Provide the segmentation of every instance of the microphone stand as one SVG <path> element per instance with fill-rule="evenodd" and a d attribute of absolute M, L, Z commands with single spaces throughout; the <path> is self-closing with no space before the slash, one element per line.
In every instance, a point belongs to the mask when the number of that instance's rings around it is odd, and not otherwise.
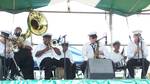
<path fill-rule="evenodd" d="M 145 66 L 144 62 L 144 58 L 143 47 L 142 37 L 140 36 L 139 38 L 141 46 L 141 48 L 139 49 L 141 49 L 142 61 L 142 68 L 144 74 L 145 72 L 145 67 L 143 66 Z"/>
<path fill-rule="evenodd" d="M 67 77 L 66 70 L 66 52 L 67 51 L 63 52 L 64 56 L 64 79 L 68 78 Z M 67 35 L 63 36 L 64 40 L 64 43 L 66 43 L 66 36 Z"/>

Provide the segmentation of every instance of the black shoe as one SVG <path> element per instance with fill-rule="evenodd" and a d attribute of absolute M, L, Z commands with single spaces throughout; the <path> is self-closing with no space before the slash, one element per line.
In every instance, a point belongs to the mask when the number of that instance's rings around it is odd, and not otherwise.
<path fill-rule="evenodd" d="M 146 76 L 142 76 L 141 79 L 146 79 L 147 77 Z"/>

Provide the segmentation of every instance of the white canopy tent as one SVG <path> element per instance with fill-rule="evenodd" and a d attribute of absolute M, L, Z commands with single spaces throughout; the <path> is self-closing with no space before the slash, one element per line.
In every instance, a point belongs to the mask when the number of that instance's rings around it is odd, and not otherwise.
<path fill-rule="evenodd" d="M 67 36 L 67 41 L 72 44 L 82 44 L 88 41 L 87 34 L 92 31 L 97 31 L 99 38 L 100 38 L 107 34 L 108 38 L 108 44 L 112 43 L 111 42 L 111 37 L 109 27 L 109 15 L 107 14 L 102 14 L 106 12 L 105 11 L 98 9 L 73 1 L 70 2 L 69 5 L 68 4 L 65 0 L 64 2 L 53 5 L 48 6 L 37 9 L 37 10 L 44 11 L 50 11 L 48 12 L 43 12 L 46 17 L 48 21 L 48 29 L 47 33 L 52 33 L 54 38 L 58 39 L 57 38 L 61 35 L 62 36 L 66 34 Z M 132 35 L 132 31 L 137 29 L 143 31 L 143 36 L 145 41 L 149 44 L 150 44 L 149 35 L 149 24 L 150 16 L 148 15 L 141 15 L 143 14 L 128 16 L 130 17 L 125 17 L 113 14 L 112 25 L 113 30 L 112 31 L 112 42 L 118 40 L 123 44 L 127 44 L 129 40 L 129 35 Z M 0 18 L 1 16 L 0 23 L 0 30 L 6 30 L 13 31 L 15 27 L 19 26 L 23 28 L 23 32 L 25 33 L 26 32 L 28 28 L 27 23 L 28 12 L 25 12 L 17 14 L 12 14 L 5 12 L 0 12 Z M 42 38 L 39 36 L 33 36 L 33 43 L 38 44 L 42 42 Z M 68 11 L 68 5 L 70 7 L 70 11 Z M 106 40 L 102 40 L 103 43 Z M 73 12 L 75 13 L 70 13 Z"/>

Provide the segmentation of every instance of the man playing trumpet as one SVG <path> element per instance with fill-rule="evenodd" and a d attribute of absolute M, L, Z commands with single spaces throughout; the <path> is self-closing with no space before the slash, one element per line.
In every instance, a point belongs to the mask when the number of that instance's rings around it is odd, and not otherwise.
<path fill-rule="evenodd" d="M 33 53 L 35 57 L 35 61 L 36 60 L 39 67 L 41 69 L 45 70 L 45 79 L 51 79 L 49 78 L 53 77 L 52 71 L 53 69 L 52 67 L 54 66 L 59 67 L 60 65 L 59 61 L 61 53 L 58 48 L 56 48 L 52 47 L 51 42 L 52 35 L 50 34 L 44 34 L 43 37 L 43 44 L 41 44 L 37 45 L 37 46 L 34 51 Z"/>

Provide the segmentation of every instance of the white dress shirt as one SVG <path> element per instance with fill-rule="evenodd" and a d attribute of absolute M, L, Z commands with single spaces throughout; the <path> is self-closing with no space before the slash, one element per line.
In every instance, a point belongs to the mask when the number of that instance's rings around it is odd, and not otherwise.
<path fill-rule="evenodd" d="M 34 59 L 37 63 L 38 67 L 39 66 L 42 60 L 47 57 L 54 58 L 58 60 L 60 59 L 60 56 L 55 53 L 54 49 L 51 49 L 42 54 L 40 57 L 36 57 L 35 55 L 37 52 L 38 51 L 42 50 L 47 47 L 47 46 L 43 44 L 40 44 L 38 45 L 37 46 L 34 50 L 33 53 Z"/>
<path fill-rule="evenodd" d="M 87 44 L 83 45 L 82 52 L 84 59 L 84 61 L 86 61 L 91 58 L 94 58 L 94 53 L 93 49 L 91 45 L 91 43 L 85 43 Z M 104 56 L 103 55 L 99 55 L 99 57 L 104 58 L 105 58 L 105 56 L 109 55 L 108 54 L 108 51 L 106 47 L 100 44 L 99 47 L 99 51 L 103 52 L 104 54 Z"/>
<path fill-rule="evenodd" d="M 134 57 L 135 50 L 137 49 L 137 45 L 133 42 L 130 42 L 127 47 L 127 56 L 130 60 L 132 57 L 134 59 L 138 59 L 138 55 L 137 53 Z M 148 49 L 144 42 L 142 42 L 142 47 L 144 59 L 145 58 L 148 56 Z M 142 52 L 140 50 L 139 53 L 139 58 L 142 58 Z M 141 47 L 141 43 L 139 43 L 139 47 Z"/>
<path fill-rule="evenodd" d="M 119 53 L 117 53 L 113 51 L 112 53 L 111 51 L 111 54 L 105 58 L 112 60 L 115 64 L 116 63 L 123 61 L 124 57 Z"/>
<path fill-rule="evenodd" d="M 4 57 L 6 55 L 5 59 L 6 58 L 12 58 L 14 55 L 13 51 L 9 51 L 9 53 L 8 50 L 10 50 L 11 47 L 8 47 L 8 45 L 6 45 L 6 54 L 5 51 L 5 43 L 4 45 L 1 41 L 0 43 L 0 56 Z"/>

